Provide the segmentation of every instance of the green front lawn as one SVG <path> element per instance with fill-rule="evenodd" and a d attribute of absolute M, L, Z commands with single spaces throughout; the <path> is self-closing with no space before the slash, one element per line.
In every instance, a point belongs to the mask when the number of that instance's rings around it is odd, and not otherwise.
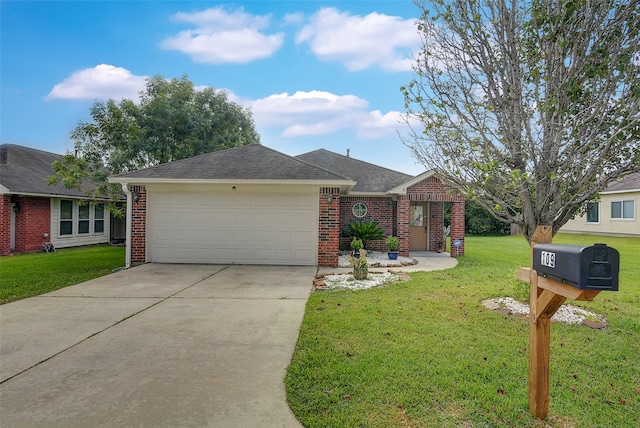
<path fill-rule="evenodd" d="M 285 380 L 288 402 L 305 427 L 637 427 L 640 420 L 640 239 L 563 234 L 555 237 L 553 242 L 590 245 L 602 241 L 621 252 L 620 292 L 601 292 L 593 302 L 570 302 L 605 315 L 610 323 L 607 329 L 595 330 L 582 326 L 553 323 L 551 330 L 550 416 L 544 423 L 531 418 L 528 407 L 528 320 L 487 310 L 481 304 L 481 300 L 508 295 L 523 300 L 528 299 L 528 284 L 513 279 L 518 266 L 529 266 L 529 246 L 522 237 L 466 237 L 465 256 L 459 259 L 459 265 L 451 270 L 411 274 L 411 281 L 381 288 L 359 291 L 317 292 L 310 297 L 296 350 Z"/>
<path fill-rule="evenodd" d="M 114 269 L 125 266 L 125 247 L 97 246 L 79 248 L 61 249 L 54 253 L 26 253 L 0 257 L 0 304 L 6 303 L 41 294 L 111 273 Z"/>

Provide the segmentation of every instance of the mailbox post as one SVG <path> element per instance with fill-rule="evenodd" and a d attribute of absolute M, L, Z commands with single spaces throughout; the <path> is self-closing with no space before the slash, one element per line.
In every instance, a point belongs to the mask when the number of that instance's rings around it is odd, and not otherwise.
<path fill-rule="evenodd" d="M 516 278 L 530 283 L 530 324 L 529 347 L 529 384 L 528 393 L 530 410 L 535 418 L 543 419 L 547 417 L 549 405 L 550 327 L 550 319 L 567 298 L 578 300 L 591 301 L 603 290 L 618 291 L 619 255 L 618 251 L 603 244 L 597 244 L 592 247 L 583 247 L 551 244 L 552 230 L 550 226 L 538 226 L 531 239 L 532 257 L 531 268 L 519 268 Z"/>

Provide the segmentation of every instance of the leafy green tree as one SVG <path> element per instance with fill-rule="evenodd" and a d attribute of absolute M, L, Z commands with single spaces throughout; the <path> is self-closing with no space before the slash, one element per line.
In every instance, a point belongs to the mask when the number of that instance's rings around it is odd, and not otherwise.
<path fill-rule="evenodd" d="M 186 76 L 168 81 L 161 76 L 155 76 L 148 79 L 145 91 L 141 91 L 139 104 L 127 99 L 117 102 L 111 99 L 105 102 L 95 102 L 90 109 L 92 120 L 79 122 L 71 135 L 75 143 L 74 153 L 68 153 L 61 162 L 54 163 L 54 173 L 49 179 L 50 184 L 61 182 L 67 187 L 84 190 L 88 197 L 109 196 L 116 200 L 121 193 L 120 186 L 107 184 L 107 176 L 247 144 L 259 144 L 259 137 L 250 111 L 228 99 L 227 93 L 209 88 L 198 90 Z"/>
<path fill-rule="evenodd" d="M 465 204 L 465 225 L 466 233 L 481 235 L 508 235 L 510 232 L 510 225 L 504 222 L 499 221 L 489 213 L 485 208 L 471 201 Z"/>
<path fill-rule="evenodd" d="M 415 77 L 402 89 L 409 123 L 413 131 L 404 141 L 419 161 L 443 176 L 446 182 L 486 209 L 499 221 L 520 224 L 528 241 L 538 225 L 550 225 L 554 234 L 612 181 L 640 169 L 640 0 L 435 0 L 417 2 L 422 14 L 417 26 L 423 43 L 414 66 Z"/>

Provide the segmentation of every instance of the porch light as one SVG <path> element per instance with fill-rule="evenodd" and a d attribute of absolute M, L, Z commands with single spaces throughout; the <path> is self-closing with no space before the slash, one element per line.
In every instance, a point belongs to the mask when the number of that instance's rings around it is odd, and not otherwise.
<path fill-rule="evenodd" d="M 431 196 L 432 198 L 431 194 L 432 193 L 428 193 L 427 201 L 431 201 Z"/>
<path fill-rule="evenodd" d="M 19 203 L 15 203 L 13 207 L 13 211 L 16 215 L 17 214 L 20 212 L 20 205 Z"/>
<path fill-rule="evenodd" d="M 329 193 L 328 195 L 327 193 L 327 200 L 328 204 L 331 204 L 333 200 L 333 194 Z"/>
<path fill-rule="evenodd" d="M 133 189 L 132 194 L 133 201 L 137 203 L 139 200 L 140 195 L 138 191 Z"/>

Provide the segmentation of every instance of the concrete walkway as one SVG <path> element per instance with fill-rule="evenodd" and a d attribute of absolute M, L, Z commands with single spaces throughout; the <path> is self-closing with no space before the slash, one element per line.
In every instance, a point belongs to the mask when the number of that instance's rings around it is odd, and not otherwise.
<path fill-rule="evenodd" d="M 18 427 L 301 427 L 286 404 L 283 378 L 294 350 L 316 267 L 285 267 L 174 265 L 147 264 L 43 295 L 0 306 L 0 427 Z"/>
<path fill-rule="evenodd" d="M 381 271 L 383 272 L 389 270 L 407 272 L 428 271 L 449 269 L 455 267 L 458 262 L 456 258 L 450 256 L 448 252 L 439 253 L 423 251 L 412 251 L 409 256 L 418 262 L 418 264 L 399 267 L 370 267 L 369 271 Z M 320 267 L 317 273 L 324 274 L 328 274 L 332 273 L 339 274 L 349 272 L 353 270 L 351 267 L 340 268 L 324 267 Z"/>

